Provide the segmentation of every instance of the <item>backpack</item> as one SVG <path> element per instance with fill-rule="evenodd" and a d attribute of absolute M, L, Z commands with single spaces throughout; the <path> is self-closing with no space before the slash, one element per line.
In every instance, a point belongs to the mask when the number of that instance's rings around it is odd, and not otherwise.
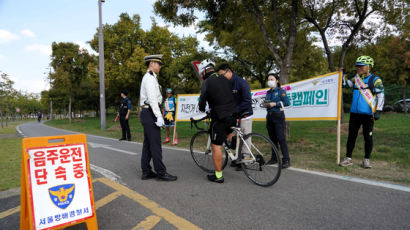
<path fill-rule="evenodd" d="M 373 95 L 375 91 L 374 86 L 374 78 L 376 77 L 373 73 L 368 82 L 368 87 L 372 93 Z"/>

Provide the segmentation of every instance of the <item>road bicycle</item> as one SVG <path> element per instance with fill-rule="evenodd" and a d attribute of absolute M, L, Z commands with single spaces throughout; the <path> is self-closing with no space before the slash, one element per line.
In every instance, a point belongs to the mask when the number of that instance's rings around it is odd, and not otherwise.
<path fill-rule="evenodd" d="M 246 176 L 255 184 L 266 187 L 275 184 L 279 178 L 281 173 L 282 163 L 280 159 L 278 151 L 276 147 L 269 138 L 262 134 L 254 132 L 245 135 L 241 130 L 240 125 L 243 115 L 236 118 L 236 125 L 232 127 L 233 133 L 232 143 L 227 139 L 222 145 L 225 152 L 223 155 L 222 169 L 224 169 L 228 162 L 228 157 L 232 161 L 238 160 Z M 195 119 L 191 118 L 191 129 L 193 124 L 199 131 L 192 136 L 190 143 L 190 153 L 195 163 L 204 171 L 210 173 L 214 173 L 214 167 L 212 158 L 211 143 L 209 132 L 209 129 L 206 129 L 198 127 L 197 123 L 205 120 L 210 122 L 210 116 L 208 115 L 200 119 Z M 272 164 L 267 164 L 271 158 L 277 160 Z"/>

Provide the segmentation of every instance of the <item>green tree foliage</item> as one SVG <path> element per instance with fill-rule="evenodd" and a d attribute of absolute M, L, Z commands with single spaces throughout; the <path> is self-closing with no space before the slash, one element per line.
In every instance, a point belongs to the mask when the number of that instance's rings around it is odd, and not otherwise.
<path fill-rule="evenodd" d="M 139 15 L 135 15 L 131 18 L 128 14 L 124 13 L 120 15 L 119 21 L 112 25 L 104 25 L 104 49 L 105 70 L 106 102 L 107 106 L 117 106 L 119 99 L 120 89 L 127 89 L 134 104 L 138 101 L 141 81 L 143 76 L 146 72 L 144 57 L 150 54 L 163 54 L 165 65 L 161 70 L 159 82 L 163 87 L 164 93 L 166 88 L 170 87 L 180 93 L 198 93 L 200 85 L 199 82 L 194 74 L 190 65 L 191 61 L 200 59 L 206 56 L 204 51 L 197 51 L 198 41 L 192 37 L 186 37 L 180 38 L 168 30 L 168 28 L 159 26 L 154 20 L 150 31 L 145 31 L 141 28 Z M 92 48 L 98 52 L 98 32 L 90 42 Z M 91 79 L 98 80 L 98 73 L 93 72 Z"/>
<path fill-rule="evenodd" d="M 302 0 L 303 10 L 303 16 L 316 30 L 320 35 L 328 61 L 328 69 L 335 72 L 334 56 L 331 48 L 329 44 L 329 39 L 337 40 L 342 44 L 340 54 L 338 57 L 338 68 L 342 68 L 344 63 L 344 59 L 351 46 L 356 44 L 359 45 L 375 39 L 375 37 L 388 34 L 392 31 L 404 30 L 406 26 L 404 22 L 408 16 L 408 1 L 398 0 L 350 0 L 348 1 L 342 0 L 320 1 L 312 0 Z M 373 20 L 369 20 L 370 16 L 375 16 Z"/>
<path fill-rule="evenodd" d="M 378 61 L 380 66 L 378 69 L 380 73 L 383 77 L 384 81 L 396 84 L 402 86 L 402 98 L 404 102 L 407 97 L 407 87 L 410 82 L 410 41 L 408 35 L 402 34 L 401 36 L 384 38 L 379 40 L 375 47 L 372 47 L 373 52 L 375 52 L 375 57 Z M 403 110 L 407 113 L 407 109 Z M 403 104 L 406 106 L 406 103 Z"/>
<path fill-rule="evenodd" d="M 6 73 L 1 73 L 0 78 L 0 109 L 1 125 L 3 128 L 3 115 L 4 113 L 7 117 L 9 113 L 9 108 L 10 96 L 13 92 L 14 91 L 12 86 L 13 86 L 14 83 L 9 77 Z"/>
<path fill-rule="evenodd" d="M 243 63 L 252 77 L 256 78 L 263 85 L 263 76 L 269 67 L 277 67 L 281 74 L 281 83 L 287 83 L 292 65 L 292 58 L 296 44 L 297 28 L 299 5 L 297 0 L 271 1 L 254 0 L 238 1 L 234 0 L 222 1 L 209 1 L 203 0 L 195 1 L 173 0 L 159 0 L 155 2 L 154 8 L 155 12 L 169 22 L 179 25 L 187 26 L 194 23 L 196 19 L 195 11 L 205 12 L 205 19 L 199 24 L 201 29 L 209 33 L 208 40 L 214 39 L 219 43 L 221 47 L 229 46 L 235 55 L 234 58 Z M 242 47 L 247 47 L 250 51 L 246 51 Z M 270 60 L 274 60 L 276 66 L 274 66 Z M 261 53 L 260 49 L 265 49 Z M 254 49 L 258 44 L 258 48 Z"/>
<path fill-rule="evenodd" d="M 17 114 L 26 116 L 35 114 L 38 112 L 43 112 L 45 107 L 40 104 L 39 96 L 35 94 L 29 93 L 19 92 L 13 87 L 14 83 L 10 78 L 8 74 L 2 72 L 0 75 L 0 114 L 1 124 L 3 127 L 3 122 L 6 117 L 6 121 L 11 118 L 15 118 Z M 15 109 L 19 108 L 21 111 L 17 113 Z"/>
<path fill-rule="evenodd" d="M 92 59 L 91 57 L 85 49 L 80 49 L 79 45 L 69 42 L 65 43 L 63 42 L 59 43 L 53 42 L 52 45 L 51 66 L 54 70 L 54 73 L 50 74 L 50 78 L 52 79 L 53 88 L 58 90 L 61 94 L 62 93 L 68 94 L 68 104 L 69 120 L 71 125 L 72 113 L 72 102 L 73 96 L 77 93 L 81 83 L 86 77 L 88 73 L 88 66 Z"/>
<path fill-rule="evenodd" d="M 127 89 L 130 93 L 130 98 L 136 98 L 140 91 L 138 91 L 142 76 L 146 69 L 142 58 L 147 54 L 142 46 L 145 43 L 146 35 L 140 24 L 140 18 L 137 14 L 131 18 L 128 14 L 122 13 L 119 18 L 119 21 L 112 25 L 107 24 L 103 26 L 104 44 L 104 62 L 105 76 L 106 98 L 106 106 L 112 105 L 118 102 L 119 93 L 121 89 Z M 91 47 L 98 53 L 98 30 L 90 42 Z M 94 80 L 98 82 L 99 75 L 97 71 L 93 76 Z"/>

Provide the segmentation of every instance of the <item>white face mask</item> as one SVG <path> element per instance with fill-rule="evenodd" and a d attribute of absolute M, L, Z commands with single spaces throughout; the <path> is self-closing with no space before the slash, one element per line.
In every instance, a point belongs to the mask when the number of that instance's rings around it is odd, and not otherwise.
<path fill-rule="evenodd" d="M 276 88 L 277 84 L 278 83 L 274 80 L 269 80 L 268 82 L 268 86 L 271 88 Z"/>

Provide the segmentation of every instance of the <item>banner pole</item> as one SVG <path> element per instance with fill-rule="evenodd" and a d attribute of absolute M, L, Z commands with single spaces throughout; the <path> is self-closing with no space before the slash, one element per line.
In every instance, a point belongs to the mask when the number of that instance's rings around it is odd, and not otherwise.
<path fill-rule="evenodd" d="M 337 162 L 336 162 L 338 166 L 340 163 L 340 144 L 341 132 L 340 134 L 341 130 L 341 119 L 338 119 L 337 126 Z"/>
<path fill-rule="evenodd" d="M 175 142 L 175 135 L 177 123 L 178 108 L 179 102 L 178 104 L 179 98 L 179 94 L 175 95 L 177 96 L 175 108 L 175 113 L 174 126 L 173 135 L 173 139 L 172 144 L 176 143 Z M 193 63 L 192 65 L 194 66 Z"/>
<path fill-rule="evenodd" d="M 176 127 L 177 123 L 175 118 L 174 124 L 173 133 L 173 139 L 172 144 L 176 143 L 175 142 L 175 135 Z"/>
<path fill-rule="evenodd" d="M 337 114 L 338 112 L 337 119 L 337 158 L 336 162 L 338 166 L 340 163 L 340 147 L 341 129 L 341 113 L 342 89 L 342 84 L 343 72 L 339 70 L 338 89 L 338 109 Z"/>

